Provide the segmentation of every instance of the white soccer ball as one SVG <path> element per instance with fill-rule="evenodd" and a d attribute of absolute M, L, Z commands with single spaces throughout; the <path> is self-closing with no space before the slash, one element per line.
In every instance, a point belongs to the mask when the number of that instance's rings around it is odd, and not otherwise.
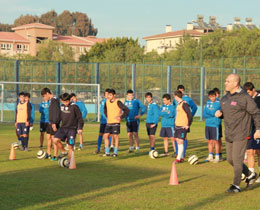
<path fill-rule="evenodd" d="M 188 162 L 192 165 L 196 165 L 197 164 L 199 159 L 196 155 L 191 155 L 193 156 L 189 157 Z"/>
<path fill-rule="evenodd" d="M 241 181 L 244 182 L 246 181 L 246 175 L 242 173 L 241 176 Z"/>
<path fill-rule="evenodd" d="M 19 147 L 19 143 L 15 142 L 13 143 L 12 144 L 14 148 L 14 149 L 18 149 Z"/>
<path fill-rule="evenodd" d="M 65 168 L 63 167 L 68 168 L 69 166 L 69 162 L 67 157 L 62 157 L 64 158 L 59 159 L 58 163 L 60 167 Z"/>
<path fill-rule="evenodd" d="M 149 157 L 153 159 L 158 158 L 159 155 L 157 151 L 155 150 L 151 150 L 149 153 Z"/>
<path fill-rule="evenodd" d="M 37 158 L 40 159 L 44 159 L 46 156 L 46 152 L 42 150 L 39 150 L 37 153 Z"/>

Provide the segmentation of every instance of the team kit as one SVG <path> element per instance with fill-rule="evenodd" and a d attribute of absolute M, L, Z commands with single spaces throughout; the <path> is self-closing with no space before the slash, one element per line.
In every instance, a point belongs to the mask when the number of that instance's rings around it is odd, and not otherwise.
<path fill-rule="evenodd" d="M 140 140 L 138 135 L 140 119 L 146 112 L 146 129 L 150 144 L 150 150 L 149 154 L 155 150 L 155 137 L 159 121 L 161 124 L 160 136 L 163 140 L 164 146 L 164 153 L 159 155 L 162 157 L 170 156 L 169 151 L 169 138 L 172 143 L 173 153 L 171 157 L 175 158 L 175 164 L 183 163 L 185 156 L 188 143 L 187 138 L 193 118 L 197 110 L 197 106 L 191 98 L 185 94 L 185 86 L 179 85 L 174 93 L 172 98 L 170 94 L 164 94 L 162 98 L 163 104 L 159 107 L 157 103 L 153 100 L 153 96 L 151 92 L 145 93 L 146 106 L 134 97 L 134 90 L 127 90 L 126 99 L 124 103 L 116 98 L 116 90 L 107 88 L 104 92 L 104 97 L 101 102 L 100 107 L 100 125 L 97 143 L 97 149 L 92 153 L 100 154 L 101 150 L 102 140 L 104 140 L 104 151 L 101 155 L 103 157 L 118 157 L 120 126 L 122 119 L 126 119 L 126 125 L 129 142 L 129 153 L 138 153 L 140 149 Z M 41 93 L 43 100 L 39 107 L 39 111 L 41 115 L 40 122 L 40 148 L 43 149 L 44 135 L 46 135 L 47 151 L 43 158 L 55 161 L 67 156 L 69 161 L 75 148 L 76 135 L 79 139 L 79 145 L 78 150 L 83 150 L 83 134 L 84 120 L 87 115 L 87 110 L 84 103 L 77 100 L 76 94 L 63 93 L 58 98 L 54 96 L 49 88 L 42 88 Z M 223 160 L 222 155 L 222 130 L 221 119 L 215 116 L 216 111 L 221 110 L 219 95 L 220 96 L 219 88 L 215 88 L 208 92 L 208 100 L 203 110 L 203 118 L 205 118 L 205 138 L 208 142 L 208 157 L 203 161 L 217 163 Z M 20 151 L 28 151 L 29 134 L 34 122 L 34 105 L 30 101 L 30 94 L 22 92 L 19 95 L 19 101 L 17 105 L 15 123 L 17 137 L 21 146 Z M 252 127 L 252 135 L 248 139 L 248 146 L 244 161 L 248 161 L 249 169 L 256 175 L 254 171 L 254 162 L 250 161 L 256 152 L 258 156 L 258 163 L 260 172 L 260 141 L 253 140 L 254 126 Z M 254 100 L 260 109 L 260 94 L 256 91 L 252 83 L 248 82 L 243 87 Z M 260 182 L 259 177 L 256 182 Z"/>

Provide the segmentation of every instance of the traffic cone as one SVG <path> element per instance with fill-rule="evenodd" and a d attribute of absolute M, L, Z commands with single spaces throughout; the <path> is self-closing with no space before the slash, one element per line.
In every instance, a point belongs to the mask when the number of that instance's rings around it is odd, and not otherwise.
<path fill-rule="evenodd" d="M 169 185 L 177 185 L 180 183 L 178 181 L 176 168 L 175 164 L 173 161 L 172 166 L 171 173 L 169 183 Z"/>
<path fill-rule="evenodd" d="M 74 151 L 72 151 L 71 156 L 69 167 L 69 169 L 76 169 L 76 164 L 75 160 Z"/>
<path fill-rule="evenodd" d="M 9 160 L 15 160 L 16 158 L 15 154 L 15 150 L 13 144 L 11 146 L 10 156 L 9 154 Z"/>

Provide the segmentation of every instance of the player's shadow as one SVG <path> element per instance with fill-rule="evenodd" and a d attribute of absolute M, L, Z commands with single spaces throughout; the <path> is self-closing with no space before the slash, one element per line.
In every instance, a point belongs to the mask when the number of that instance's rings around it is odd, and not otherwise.
<path fill-rule="evenodd" d="M 201 175 L 199 176 L 194 177 L 184 180 L 183 180 L 179 182 L 180 184 L 183 183 L 188 182 L 193 180 L 198 179 L 206 175 Z"/>
<path fill-rule="evenodd" d="M 113 191 L 108 192 L 107 189 L 116 187 L 120 192 L 121 186 L 128 186 L 122 188 L 132 188 L 132 184 L 135 185 L 139 180 L 141 183 L 150 184 L 145 179 L 156 179 L 160 177 L 157 181 L 161 181 L 163 179 L 168 180 L 169 174 L 168 170 L 156 170 L 136 166 L 116 165 L 110 160 L 99 159 L 101 160 L 77 163 L 77 170 L 71 170 L 59 167 L 58 164 L 54 166 L 4 173 L 0 174 L 0 184 L 1 188 L 0 197 L 8 196 L 8 199 L 1 199 L 0 205 L 0 209 L 14 209 L 30 207 L 33 208 L 38 205 L 43 205 L 49 202 L 54 202 L 58 200 L 74 197 L 81 194 L 90 193 L 100 191 L 100 196 L 110 192 L 110 195 Z M 14 202 L 9 202 L 13 200 Z"/>

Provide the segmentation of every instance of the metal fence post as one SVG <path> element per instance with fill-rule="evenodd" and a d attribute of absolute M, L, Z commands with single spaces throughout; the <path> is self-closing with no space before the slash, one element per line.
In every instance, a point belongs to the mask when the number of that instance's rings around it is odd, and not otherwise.
<path fill-rule="evenodd" d="M 62 63 L 58 62 L 56 64 L 56 83 L 61 83 L 61 64 Z M 61 90 L 60 85 L 56 85 L 56 96 L 59 97 L 61 92 Z"/>
<path fill-rule="evenodd" d="M 95 63 L 95 84 L 100 84 L 100 78 L 99 67 L 99 63 Z M 99 118 L 98 113 L 98 103 L 96 103 L 96 101 L 95 102 L 96 106 L 95 107 L 97 115 L 96 116 L 96 120 L 100 119 Z M 97 94 L 97 90 L 98 91 L 96 87 L 95 90 L 95 99 L 96 100 L 98 96 L 100 94 Z"/>
<path fill-rule="evenodd" d="M 15 73 L 15 81 L 18 82 L 19 82 L 19 66 L 20 62 L 21 61 L 17 60 L 16 59 L 14 67 Z M 16 84 L 15 90 L 16 92 L 16 94 L 18 97 L 19 93 L 19 84 Z M 17 98 L 17 102 L 18 102 L 18 98 Z"/>
<path fill-rule="evenodd" d="M 136 64 L 132 64 L 132 89 L 134 93 L 134 96 L 136 96 Z"/>
<path fill-rule="evenodd" d="M 167 71 L 167 93 L 170 94 L 171 94 L 171 77 L 172 75 L 171 66 L 168 66 Z"/>
<path fill-rule="evenodd" d="M 203 119 L 203 107 L 204 103 L 205 87 L 205 67 L 201 67 L 201 73 L 200 78 L 201 76 L 200 80 L 201 84 L 200 82 L 200 102 L 201 110 L 200 121 L 204 120 Z"/>

